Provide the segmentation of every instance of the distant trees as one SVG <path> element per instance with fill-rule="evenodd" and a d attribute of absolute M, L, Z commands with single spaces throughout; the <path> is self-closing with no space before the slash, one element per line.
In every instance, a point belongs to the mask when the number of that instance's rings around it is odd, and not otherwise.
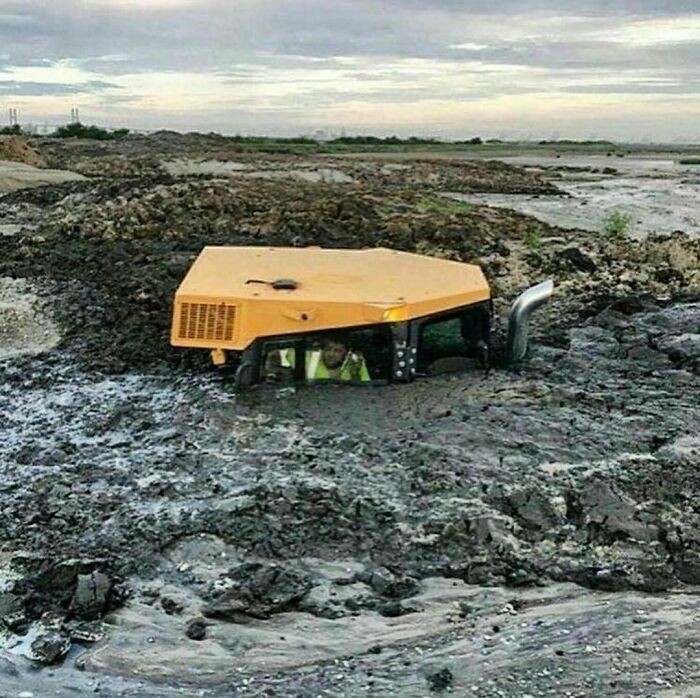
<path fill-rule="evenodd" d="M 385 138 L 370 136 L 343 136 L 327 141 L 332 144 L 359 145 L 402 145 L 435 144 L 441 142 L 434 138 L 424 138 L 413 136 L 403 139 L 394 135 Z"/>
<path fill-rule="evenodd" d="M 13 124 L 13 125 L 0 128 L 0 135 L 22 135 L 22 130 L 19 124 Z"/>
<path fill-rule="evenodd" d="M 93 125 L 85 125 L 78 122 L 65 125 L 58 128 L 53 135 L 59 138 L 74 138 L 100 140 L 118 140 L 125 137 L 129 134 L 129 129 L 124 128 L 113 130 L 109 130 Z"/>

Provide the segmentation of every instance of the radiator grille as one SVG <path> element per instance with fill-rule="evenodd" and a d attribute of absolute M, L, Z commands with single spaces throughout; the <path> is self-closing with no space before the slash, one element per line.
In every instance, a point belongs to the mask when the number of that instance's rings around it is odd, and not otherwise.
<path fill-rule="evenodd" d="M 180 308 L 179 338 L 189 340 L 232 341 L 234 329 L 236 312 L 236 306 L 223 303 L 219 304 L 195 303 L 182 302 Z"/>

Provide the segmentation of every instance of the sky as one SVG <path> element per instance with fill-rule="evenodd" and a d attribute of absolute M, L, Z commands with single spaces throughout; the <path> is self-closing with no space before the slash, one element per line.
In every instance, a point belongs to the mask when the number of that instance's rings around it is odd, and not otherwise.
<path fill-rule="evenodd" d="M 319 129 L 334 133 L 469 138 L 474 136 L 509 138 L 606 138 L 625 141 L 700 142 L 700 0 L 192 0 L 0 0 L 0 122 L 10 107 L 17 109 L 21 123 L 67 123 L 72 107 L 79 107 L 82 122 L 139 129 L 213 130 L 228 134 L 291 135 L 310 134 Z"/>

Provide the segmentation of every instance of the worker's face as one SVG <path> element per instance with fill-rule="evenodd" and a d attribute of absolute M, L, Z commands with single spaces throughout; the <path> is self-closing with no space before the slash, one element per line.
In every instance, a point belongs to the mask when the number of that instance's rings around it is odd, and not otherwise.
<path fill-rule="evenodd" d="M 323 345 L 322 352 L 322 358 L 326 367 L 330 369 L 335 369 L 340 367 L 344 361 L 347 353 L 347 349 L 344 344 L 338 342 L 328 341 Z"/>

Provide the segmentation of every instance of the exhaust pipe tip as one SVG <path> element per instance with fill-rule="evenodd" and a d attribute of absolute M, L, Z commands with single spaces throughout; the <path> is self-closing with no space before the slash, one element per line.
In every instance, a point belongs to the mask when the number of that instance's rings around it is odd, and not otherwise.
<path fill-rule="evenodd" d="M 507 360 L 510 365 L 521 363 L 525 358 L 528 350 L 528 337 L 530 316 L 535 310 L 548 302 L 554 290 L 554 282 L 550 279 L 529 288 L 519 295 L 511 307 L 508 319 Z"/>

